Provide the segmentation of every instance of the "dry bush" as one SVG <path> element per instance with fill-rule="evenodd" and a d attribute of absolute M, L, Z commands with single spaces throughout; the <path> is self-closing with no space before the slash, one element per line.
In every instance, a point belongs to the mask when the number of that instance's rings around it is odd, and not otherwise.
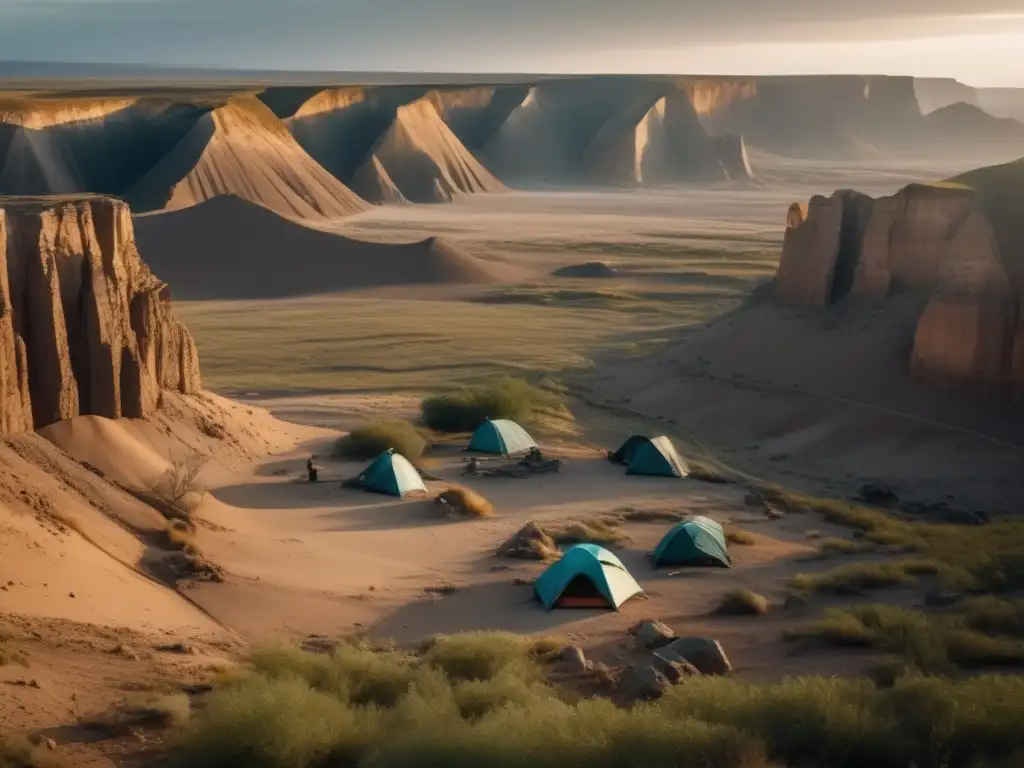
<path fill-rule="evenodd" d="M 722 596 L 720 603 L 714 612 L 721 615 L 764 615 L 770 611 L 770 603 L 768 599 L 748 589 L 739 588 L 727 591 Z"/>
<path fill-rule="evenodd" d="M 169 467 L 162 476 L 153 483 L 142 496 L 143 500 L 152 505 L 169 519 L 188 519 L 193 511 L 199 506 L 206 492 L 197 479 L 209 458 L 197 452 L 187 452 L 171 458 Z"/>
<path fill-rule="evenodd" d="M 756 539 L 753 534 L 730 525 L 725 527 L 725 536 L 727 543 L 742 546 L 751 546 L 756 544 Z"/>
<path fill-rule="evenodd" d="M 493 507 L 489 501 L 480 495 L 466 488 L 460 487 L 449 487 L 440 493 L 434 501 L 445 507 L 449 515 L 461 517 L 478 518 L 492 517 L 495 513 Z"/>

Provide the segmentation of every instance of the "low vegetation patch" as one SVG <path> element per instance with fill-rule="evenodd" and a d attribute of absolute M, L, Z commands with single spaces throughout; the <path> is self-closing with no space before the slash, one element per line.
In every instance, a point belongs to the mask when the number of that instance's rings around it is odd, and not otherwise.
<path fill-rule="evenodd" d="M 767 598 L 748 589 L 741 588 L 727 591 L 723 595 L 715 613 L 723 615 L 764 615 L 770 611 L 770 603 Z"/>
<path fill-rule="evenodd" d="M 823 554 L 830 554 L 849 555 L 865 553 L 871 551 L 876 548 L 871 542 L 851 540 L 834 537 L 830 537 L 821 540 L 819 547 L 819 551 Z"/>
<path fill-rule="evenodd" d="M 410 422 L 402 420 L 383 420 L 363 423 L 336 441 L 332 454 L 337 458 L 351 460 L 370 460 L 391 449 L 413 462 L 421 457 L 427 445 L 426 439 Z"/>
<path fill-rule="evenodd" d="M 630 538 L 617 529 L 617 520 L 605 518 L 582 521 L 576 521 L 549 528 L 548 531 L 557 546 L 566 547 L 578 544 L 594 544 L 605 547 L 619 547 L 629 543 Z"/>
<path fill-rule="evenodd" d="M 900 654 L 913 668 L 928 672 L 944 672 L 955 666 L 970 668 L 993 666 L 1024 666 L 1024 640 L 1003 633 L 982 631 L 974 625 L 979 615 L 993 616 L 1000 610 L 989 604 L 981 614 L 969 606 L 963 613 L 931 615 L 919 611 L 884 605 L 859 605 L 827 610 L 821 618 L 804 626 L 785 632 L 787 640 L 811 640 L 830 646 L 875 648 Z"/>
<path fill-rule="evenodd" d="M 816 574 L 797 574 L 790 581 L 790 586 L 795 589 L 807 592 L 818 592 L 848 595 L 857 594 L 866 590 L 889 588 L 901 586 L 914 582 L 916 576 L 939 574 L 942 570 L 941 565 L 928 560 L 905 558 L 900 560 L 872 563 L 858 563 L 846 565 L 827 572 Z"/>
<path fill-rule="evenodd" d="M 522 378 L 502 377 L 487 384 L 426 398 L 421 404 L 422 421 L 425 426 L 439 432 L 458 433 L 474 431 L 488 419 L 510 419 L 516 421 L 528 421 L 538 413 L 546 411 L 565 412 L 564 396 L 553 387 L 543 387 L 532 384 Z"/>
<path fill-rule="evenodd" d="M 688 478 L 704 482 L 716 484 L 728 484 L 733 481 L 722 472 L 711 464 L 701 460 L 687 457 Z"/>
<path fill-rule="evenodd" d="M 678 509 L 646 509 L 622 508 L 614 511 L 614 516 L 619 520 L 625 522 L 656 522 L 675 523 L 688 519 L 693 516 L 689 511 Z"/>
<path fill-rule="evenodd" d="M 494 516 L 495 512 L 490 502 L 482 496 L 466 488 L 460 487 L 451 487 L 444 490 L 436 497 L 435 501 L 446 509 L 449 516 L 479 519 Z"/>
<path fill-rule="evenodd" d="M 753 534 L 730 525 L 725 527 L 725 535 L 727 543 L 742 546 L 750 546 L 756 544 L 756 539 Z"/>
<path fill-rule="evenodd" d="M 792 493 L 775 486 L 766 486 L 757 490 L 763 500 L 787 512 L 821 514 L 827 521 L 858 530 L 865 542 L 906 552 L 910 557 L 901 561 L 875 566 L 844 566 L 846 573 L 835 578 L 836 583 L 861 575 L 862 588 L 886 587 L 905 582 L 914 575 L 932 572 L 946 587 L 982 592 L 995 592 L 1024 587 L 1024 522 L 998 522 L 980 525 L 938 524 L 902 519 L 892 514 L 845 502 L 818 498 Z M 825 575 L 815 578 L 829 581 Z"/>
<path fill-rule="evenodd" d="M 359 768 L 413 768 L 478 766 L 552 768 L 585 764 L 594 768 L 645 768 L 671 765 L 698 768 L 766 768 L 777 765 L 820 765 L 832 768 L 967 768 L 1013 758 L 1023 743 L 1019 724 L 1024 721 L 1024 679 L 1007 675 L 956 680 L 903 675 L 885 689 L 864 680 L 807 677 L 761 686 L 724 677 L 697 677 L 673 688 L 657 702 L 622 709 L 608 700 L 573 697 L 544 681 L 544 657 L 557 646 L 499 633 L 435 638 L 413 654 L 346 644 L 322 656 L 285 648 L 256 653 L 247 672 L 226 681 L 193 718 L 174 754 L 178 766 L 193 768 L 314 768 L 343 765 Z"/>

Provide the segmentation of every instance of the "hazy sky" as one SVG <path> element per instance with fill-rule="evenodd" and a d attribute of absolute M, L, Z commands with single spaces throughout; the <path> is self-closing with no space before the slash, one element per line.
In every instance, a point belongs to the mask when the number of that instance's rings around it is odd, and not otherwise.
<path fill-rule="evenodd" d="M 975 85 L 1024 85 L 1024 0 L 615 0 L 0 0 L 0 59 L 146 63 L 279 69 L 517 72 L 642 72 L 752 74 L 791 73 L 882 73 L 956 77 Z"/>

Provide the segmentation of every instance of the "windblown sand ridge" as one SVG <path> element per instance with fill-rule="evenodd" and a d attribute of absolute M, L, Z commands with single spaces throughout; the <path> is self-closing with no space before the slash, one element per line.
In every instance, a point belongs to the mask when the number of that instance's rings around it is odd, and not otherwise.
<path fill-rule="evenodd" d="M 185 210 L 137 217 L 135 226 L 143 256 L 174 283 L 176 295 L 189 298 L 259 298 L 320 293 L 380 286 L 425 283 L 488 283 L 512 276 L 509 269 L 477 259 L 442 239 L 433 237 L 406 244 L 364 242 L 283 219 L 272 211 L 234 197 L 222 196 Z"/>

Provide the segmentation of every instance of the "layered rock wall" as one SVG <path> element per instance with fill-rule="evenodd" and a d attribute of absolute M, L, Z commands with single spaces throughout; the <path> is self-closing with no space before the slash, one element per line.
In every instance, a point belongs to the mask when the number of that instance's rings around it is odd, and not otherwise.
<path fill-rule="evenodd" d="M 190 334 L 171 312 L 169 290 L 143 264 L 135 244 L 129 208 L 122 202 L 110 198 L 90 197 L 13 199 L 0 202 L 0 434 L 30 430 L 85 413 L 113 418 L 145 416 L 156 408 L 162 388 L 191 394 L 200 391 L 198 356 Z"/>
<path fill-rule="evenodd" d="M 913 185 L 892 196 L 875 200 L 855 192 L 841 191 L 828 198 L 814 197 L 806 208 L 795 203 L 787 212 L 787 229 L 776 284 L 777 295 L 784 303 L 823 308 L 850 296 L 882 301 L 894 291 L 913 291 L 930 297 L 916 327 L 908 364 L 916 377 L 944 385 L 965 385 L 990 391 L 1024 390 L 1024 295 L 1012 278 L 1015 264 L 1024 254 L 1006 253 L 1000 242 L 1014 242 L 999 234 L 973 190 L 964 187 Z"/>

